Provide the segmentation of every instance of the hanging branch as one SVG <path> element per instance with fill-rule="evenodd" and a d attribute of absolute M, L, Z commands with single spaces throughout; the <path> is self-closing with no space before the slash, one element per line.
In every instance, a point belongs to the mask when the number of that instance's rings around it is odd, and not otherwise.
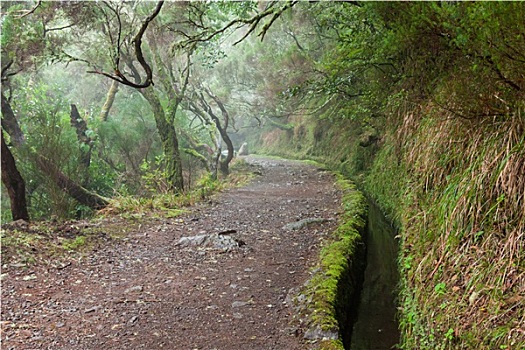
<path fill-rule="evenodd" d="M 266 23 L 258 35 L 261 36 L 261 40 L 263 40 L 266 33 L 277 18 L 281 16 L 283 12 L 292 7 L 300 1 L 295 0 L 293 1 L 289 1 L 279 9 L 276 10 L 273 6 L 274 3 L 264 11 L 248 19 L 237 19 L 233 20 L 220 29 L 217 30 L 207 35 L 203 34 L 192 36 L 179 30 L 177 32 L 188 39 L 181 45 L 187 45 L 198 42 L 206 42 L 223 33 L 234 26 L 238 29 L 245 25 L 250 25 L 248 30 L 241 38 L 232 45 L 236 45 L 241 42 L 252 33 L 255 31 L 261 21 L 268 16 L 272 16 L 269 22 Z"/>
<path fill-rule="evenodd" d="M 153 13 L 145 19 L 140 29 L 132 41 L 134 45 L 136 57 L 138 61 L 146 73 L 146 80 L 142 83 L 135 83 L 129 80 L 120 71 L 119 67 L 120 51 L 115 60 L 117 65 L 114 74 L 98 71 L 88 71 L 88 73 L 93 73 L 105 76 L 122 84 L 136 88 L 145 88 L 153 84 L 153 71 L 144 58 L 141 46 L 142 42 L 142 38 L 150 22 L 159 14 L 164 2 L 165 1 L 159 1 Z M 119 41 L 120 39 L 120 31 L 119 33 Z M 119 52 L 120 48 L 118 48 Z"/>
<path fill-rule="evenodd" d="M 265 25 L 259 34 L 260 37 L 261 35 L 261 41 L 264 40 L 264 37 L 269 29 L 275 21 L 275 20 L 281 16 L 283 12 L 290 8 L 294 6 L 298 1 L 291 1 L 284 6 L 278 11 L 274 13 L 273 12 L 273 16 L 269 22 L 265 24 Z M 243 40 L 242 38 L 241 41 Z"/>

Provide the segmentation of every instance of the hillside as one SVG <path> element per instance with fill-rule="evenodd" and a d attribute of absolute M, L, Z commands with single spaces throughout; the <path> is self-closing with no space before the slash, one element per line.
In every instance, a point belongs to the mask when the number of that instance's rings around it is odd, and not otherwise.
<path fill-rule="evenodd" d="M 391 5 L 377 4 L 377 8 L 388 7 L 400 11 L 404 7 L 405 24 L 393 14 L 382 13 L 391 39 L 396 38 L 393 55 L 403 68 L 388 95 L 379 96 L 386 91 L 373 86 L 370 93 L 384 99 L 370 110 L 370 99 L 354 100 L 346 104 L 340 100 L 314 99 L 299 106 L 299 113 L 285 121 L 294 127 L 289 130 L 269 129 L 258 141 L 261 151 L 292 157 L 318 159 L 341 171 L 357 182 L 362 190 L 376 202 L 399 228 L 400 244 L 399 268 L 401 274 L 399 302 L 402 349 L 520 349 L 525 347 L 525 209 L 525 117 L 523 113 L 524 65 L 514 54 L 523 55 L 524 34 L 514 34 L 513 19 L 523 14 L 523 4 L 476 4 L 468 5 L 402 4 Z M 485 60 L 479 56 L 481 51 L 499 61 Z M 354 117 L 364 109 L 371 114 L 367 117 Z M 332 61 L 336 62 L 341 51 L 333 51 Z M 473 27 L 483 19 L 487 20 L 477 31 Z M 467 17 L 454 17 L 457 11 Z M 421 16 L 415 16 L 415 11 L 422 11 Z M 316 113 L 308 113 L 316 105 Z"/>

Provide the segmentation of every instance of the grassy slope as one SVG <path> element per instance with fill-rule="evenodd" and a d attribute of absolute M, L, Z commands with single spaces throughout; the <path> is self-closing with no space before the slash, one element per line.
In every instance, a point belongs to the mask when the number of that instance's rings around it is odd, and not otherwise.
<path fill-rule="evenodd" d="M 525 274 L 524 269 L 525 233 L 525 153 L 524 118 L 519 116 L 477 121 L 460 120 L 429 105 L 415 112 L 407 113 L 391 125 L 384 123 L 385 130 L 378 144 L 367 147 L 359 147 L 360 129 L 348 121 L 330 122 L 320 119 L 307 118 L 295 120 L 295 131 L 266 133 L 266 151 L 287 150 L 280 155 L 320 159 L 358 180 L 400 227 L 402 236 L 399 264 L 401 273 L 400 317 L 404 349 L 525 349 Z"/>
<path fill-rule="evenodd" d="M 525 300 L 524 247 L 525 213 L 523 209 L 525 158 L 523 119 L 519 117 L 481 122 L 463 121 L 441 113 L 439 119 L 431 107 L 426 114 L 407 115 L 395 133 L 390 134 L 368 178 L 367 188 L 396 218 L 402 227 L 403 238 L 400 261 L 402 273 L 402 323 L 405 349 L 525 349 L 524 319 Z"/>

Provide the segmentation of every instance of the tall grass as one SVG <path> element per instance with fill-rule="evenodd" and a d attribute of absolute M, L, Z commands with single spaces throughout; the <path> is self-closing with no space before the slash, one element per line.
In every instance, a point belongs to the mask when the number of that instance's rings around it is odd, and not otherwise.
<path fill-rule="evenodd" d="M 405 348 L 430 349 L 525 349 L 525 208 L 525 121 L 520 113 L 504 117 L 476 120 L 461 119 L 450 113 L 445 114 L 431 106 L 417 114 L 406 114 L 401 125 L 393 135 L 400 141 L 398 149 L 383 149 L 368 180 L 368 186 L 388 209 L 403 214 L 398 217 L 403 227 L 402 255 L 400 263 L 403 278 L 402 321 Z M 398 157 L 398 166 L 392 161 Z"/>

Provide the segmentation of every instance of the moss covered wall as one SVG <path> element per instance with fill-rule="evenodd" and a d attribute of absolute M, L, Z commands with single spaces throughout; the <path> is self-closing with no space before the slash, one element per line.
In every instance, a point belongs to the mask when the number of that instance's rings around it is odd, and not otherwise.
<path fill-rule="evenodd" d="M 301 292 L 304 300 L 300 306 L 303 311 L 308 329 L 305 334 L 305 338 L 318 342 L 320 350 L 342 350 L 349 347 L 350 338 L 352 331 L 351 327 L 357 315 L 358 299 L 361 286 L 365 262 L 365 251 L 364 238 L 366 227 L 367 206 L 365 197 L 358 191 L 353 183 L 340 177 L 337 184 L 342 193 L 342 213 L 339 226 L 323 244 L 318 265 L 312 277 Z"/>

